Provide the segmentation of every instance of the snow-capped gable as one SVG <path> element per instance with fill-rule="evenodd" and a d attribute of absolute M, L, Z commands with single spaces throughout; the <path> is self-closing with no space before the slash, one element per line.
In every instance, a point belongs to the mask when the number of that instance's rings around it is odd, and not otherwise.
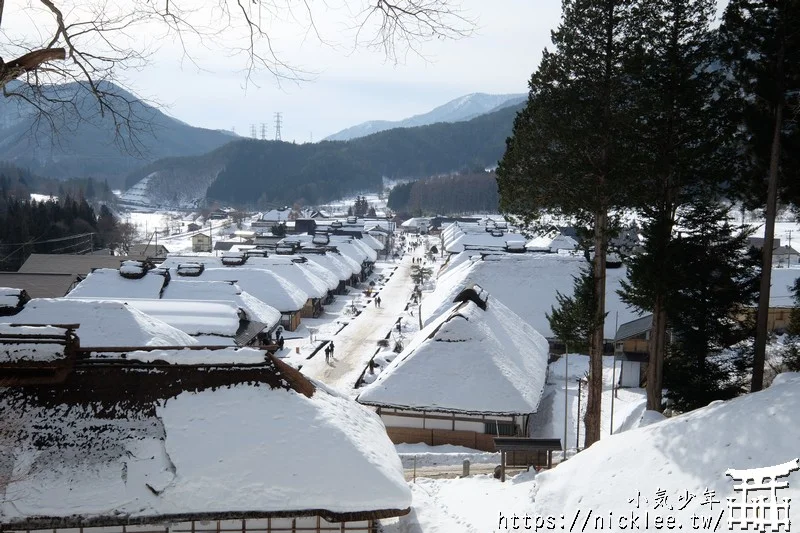
<path fill-rule="evenodd" d="M 106 298 L 110 299 L 129 298 L 159 298 L 162 290 L 167 282 L 167 278 L 163 275 L 153 271 L 148 272 L 139 279 L 130 279 L 121 275 L 119 270 L 103 268 L 92 272 L 65 297 L 70 298 Z"/>
<path fill-rule="evenodd" d="M 183 346 L 197 344 L 196 340 L 185 333 L 161 320 L 157 319 L 119 301 L 97 301 L 60 298 L 58 299 L 34 299 L 27 303 L 24 310 L 8 321 L 19 324 L 53 324 L 80 323 L 76 332 L 82 347 L 149 346 Z"/>
<path fill-rule="evenodd" d="M 545 384 L 548 355 L 548 341 L 498 300 L 491 297 L 484 311 L 470 299 L 457 303 L 420 332 L 411 344 L 358 397 L 358 401 L 364 404 L 469 413 L 516 414 L 529 414 L 537 410 Z"/>
<path fill-rule="evenodd" d="M 301 290 L 311 298 L 324 298 L 327 294 L 328 288 L 327 284 L 309 270 L 303 269 L 300 265 L 289 260 L 285 257 L 278 257 L 280 261 L 276 260 L 271 257 L 265 258 L 254 257 L 248 263 L 248 267 L 268 270 L 287 280 Z"/>
<path fill-rule="evenodd" d="M 318 254 L 308 253 L 308 254 L 301 255 L 307 259 L 309 264 L 316 264 L 332 272 L 338 281 L 344 281 L 349 280 L 354 273 L 349 266 L 344 263 L 339 255 L 334 253 Z"/>
<path fill-rule="evenodd" d="M 228 337 L 234 337 L 239 328 L 239 309 L 235 303 L 227 301 L 173 300 L 136 299 L 126 299 L 128 305 L 162 321 L 190 335 L 210 335 Z"/>
<path fill-rule="evenodd" d="M 384 245 L 374 237 L 368 233 L 362 234 L 362 239 L 363 243 L 367 245 L 373 249 L 373 250 L 380 251 L 384 249 Z"/>

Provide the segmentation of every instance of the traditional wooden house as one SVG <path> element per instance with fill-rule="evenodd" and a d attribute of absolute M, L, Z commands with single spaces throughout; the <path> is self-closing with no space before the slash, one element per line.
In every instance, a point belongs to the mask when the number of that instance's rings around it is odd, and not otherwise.
<path fill-rule="evenodd" d="M 212 239 L 210 234 L 204 233 L 196 233 L 191 237 L 192 243 L 192 252 L 212 252 Z"/>
<path fill-rule="evenodd" d="M 530 435 L 529 419 L 538 409 L 546 380 L 548 357 L 547 340 L 501 302 L 492 298 L 477 285 L 460 292 L 451 307 L 422 330 L 399 356 L 394 359 L 357 397 L 357 402 L 376 407 L 393 442 L 461 445 L 481 450 L 494 451 L 494 436 L 526 436 Z"/>
<path fill-rule="evenodd" d="M 31 533 L 105 533 L 160 532 L 166 533 L 333 532 L 375 533 L 378 519 L 400 516 L 410 511 L 411 495 L 399 459 L 377 416 L 352 401 L 315 386 L 298 372 L 260 350 L 246 349 L 131 351 L 113 362 L 90 359 L 77 365 L 62 384 L 1 388 L 0 409 L 4 414 L 4 438 L 8 443 L 3 466 L 16 474 L 4 480 L 0 530 Z"/>

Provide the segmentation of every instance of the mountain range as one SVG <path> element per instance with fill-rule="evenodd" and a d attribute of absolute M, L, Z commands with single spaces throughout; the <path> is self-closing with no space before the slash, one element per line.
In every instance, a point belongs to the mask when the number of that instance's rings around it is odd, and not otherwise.
<path fill-rule="evenodd" d="M 128 131 L 124 120 L 119 136 L 115 134 L 120 121 L 115 124 L 110 112 L 100 114 L 97 101 L 83 84 L 73 83 L 42 88 L 45 97 L 70 101 L 68 105 L 50 105 L 52 111 L 47 118 L 39 114 L 34 106 L 19 98 L 0 98 L 0 159 L 38 174 L 63 179 L 74 177 L 91 177 L 108 180 L 112 185 L 120 185 L 127 174 L 149 163 L 168 156 L 199 155 L 213 150 L 239 137 L 229 132 L 194 127 L 167 115 L 155 107 L 137 99 L 134 95 L 113 84 L 103 82 L 101 89 L 111 95 L 108 100 L 123 119 L 130 119 L 133 127 Z M 7 90 L 23 90 L 25 85 L 12 81 Z"/>
<path fill-rule="evenodd" d="M 299 144 L 251 139 L 243 139 L 229 143 L 207 154 L 191 157 L 170 158 L 157 161 L 129 175 L 126 185 L 131 188 L 122 196 L 129 203 L 152 206 L 193 205 L 202 198 L 227 204 L 245 205 L 260 208 L 295 203 L 314 204 L 335 199 L 354 192 L 379 189 L 383 177 L 413 179 L 465 171 L 482 171 L 497 164 L 505 149 L 505 142 L 512 129 L 514 118 L 524 104 L 517 104 L 466 121 L 388 130 L 345 142 L 339 141 Z"/>
<path fill-rule="evenodd" d="M 527 98 L 527 94 L 509 94 L 497 95 L 481 93 L 472 93 L 453 100 L 436 108 L 429 112 L 397 121 L 376 120 L 366 122 L 347 128 L 325 138 L 324 140 L 333 141 L 344 141 L 391 129 L 421 126 L 444 122 L 453 122 L 466 121 L 481 115 L 499 110 L 505 107 L 516 105 L 524 102 Z"/>

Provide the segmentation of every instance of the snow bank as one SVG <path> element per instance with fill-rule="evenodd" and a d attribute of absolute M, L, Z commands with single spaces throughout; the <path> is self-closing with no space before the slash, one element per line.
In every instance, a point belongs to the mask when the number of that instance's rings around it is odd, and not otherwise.
<path fill-rule="evenodd" d="M 728 469 L 751 469 L 781 464 L 797 459 L 800 428 L 796 423 L 796 414 L 800 408 L 800 374 L 780 375 L 769 389 L 725 402 L 716 402 L 695 411 L 604 439 L 552 470 L 538 476 L 533 511 L 541 515 L 574 517 L 579 510 L 582 514 L 581 521 L 590 511 L 596 517 L 639 515 L 640 530 L 656 530 L 655 515 L 670 516 L 685 529 L 692 528 L 693 514 L 700 518 L 703 530 L 713 530 L 710 526 L 720 520 L 722 530 L 726 523 L 726 497 L 741 499 L 741 493 L 734 492 L 735 481 L 725 475 Z M 788 479 L 789 487 L 780 491 L 777 496 L 795 501 L 800 497 L 800 473 L 794 472 Z M 603 530 L 622 531 L 619 522 L 613 522 Z M 644 527 L 646 510 L 650 513 L 650 527 Z M 661 507 L 657 494 L 662 492 L 666 499 Z M 712 492 L 716 505 L 707 503 Z M 767 495 L 751 493 L 751 497 Z M 599 529 L 593 521 L 591 529 Z"/>

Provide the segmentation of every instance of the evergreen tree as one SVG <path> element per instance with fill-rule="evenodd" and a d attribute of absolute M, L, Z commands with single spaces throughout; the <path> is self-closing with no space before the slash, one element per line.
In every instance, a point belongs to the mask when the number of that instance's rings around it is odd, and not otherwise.
<path fill-rule="evenodd" d="M 630 0 L 564 0 L 561 24 L 553 34 L 554 51 L 545 50 L 539 68 L 531 77 L 528 104 L 516 117 L 512 136 L 497 171 L 501 211 L 516 216 L 523 225 L 535 225 L 544 212 L 576 219 L 578 223 L 591 229 L 594 242 L 594 271 L 595 317 L 590 349 L 590 370 L 587 407 L 585 445 L 589 446 L 600 438 L 600 409 L 602 390 L 602 357 L 604 345 L 606 258 L 610 212 L 619 207 L 629 207 L 633 202 L 635 167 L 629 145 L 631 126 L 629 77 L 625 71 L 625 60 L 629 55 L 632 44 L 642 37 L 631 27 Z"/>
<path fill-rule="evenodd" d="M 800 205 L 800 130 L 796 117 L 800 104 L 800 4 L 797 0 L 731 0 L 726 9 L 720 31 L 721 58 L 730 74 L 731 90 L 738 102 L 737 116 L 742 128 L 740 138 L 744 150 L 739 162 L 739 181 L 750 204 L 766 205 L 765 244 L 762 250 L 762 268 L 751 391 L 759 391 L 763 386 L 772 262 L 772 247 L 779 192 L 784 193 L 784 201 L 793 201 Z"/>
<path fill-rule="evenodd" d="M 595 311 L 594 278 L 592 264 L 591 263 L 577 276 L 573 276 L 573 296 L 567 296 L 557 291 L 556 297 L 558 305 L 551 308 L 551 313 L 547 315 L 550 326 L 555 336 L 575 351 L 583 351 L 589 347 L 590 341 L 594 328 Z"/>
<path fill-rule="evenodd" d="M 742 392 L 741 386 L 736 380 L 735 360 L 722 356 L 722 351 L 751 335 L 752 327 L 743 317 L 742 310 L 754 302 L 758 289 L 758 277 L 757 258 L 751 254 L 748 239 L 750 232 L 733 227 L 727 219 L 728 208 L 719 206 L 706 199 L 700 199 L 678 212 L 677 223 L 682 232 L 671 240 L 672 258 L 670 297 L 666 304 L 667 318 L 674 340 L 665 359 L 664 378 L 667 398 L 677 410 L 684 411 L 707 405 L 710 401 L 730 398 Z M 647 294 L 637 294 L 639 298 L 648 298 Z"/>
<path fill-rule="evenodd" d="M 711 66 L 715 59 L 710 25 L 716 9 L 716 0 L 650 0 L 639 3 L 634 11 L 634 22 L 648 38 L 638 43 L 629 60 L 629 70 L 635 85 L 633 105 L 636 110 L 636 148 L 644 171 L 639 179 L 643 191 L 647 196 L 641 210 L 645 240 L 643 253 L 629 262 L 629 280 L 622 297 L 640 310 L 653 313 L 647 381 L 647 409 L 662 410 L 663 363 L 667 347 L 667 309 L 670 297 L 675 292 L 673 255 L 677 253 L 674 228 L 677 209 L 697 198 L 713 195 L 715 187 L 730 174 L 725 173 L 723 142 L 731 133 L 725 135 L 714 98 L 721 81 L 721 74 Z"/>

